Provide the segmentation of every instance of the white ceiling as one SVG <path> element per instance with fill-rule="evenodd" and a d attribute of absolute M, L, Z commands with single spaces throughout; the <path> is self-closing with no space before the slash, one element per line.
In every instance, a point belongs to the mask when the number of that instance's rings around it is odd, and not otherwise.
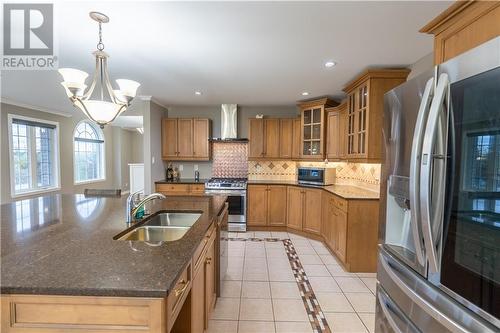
<path fill-rule="evenodd" d="M 77 2 L 56 4 L 56 38 L 59 44 L 59 67 L 72 67 L 91 72 L 95 63 L 92 56 L 97 40 L 97 24 L 87 16 L 90 10 L 102 11 L 110 16 L 111 22 L 103 26 L 103 39 L 110 57 L 109 64 L 111 77 L 132 79 L 142 83 L 138 93 L 150 96 L 163 105 L 210 105 L 224 103 L 236 103 L 244 105 L 290 105 L 303 98 L 301 91 L 310 91 L 310 97 L 326 95 L 342 97 L 342 87 L 364 69 L 371 66 L 408 66 L 432 51 L 432 37 L 418 32 L 419 28 L 449 6 L 450 2 L 379 2 L 255 2 L 251 3 L 235 2 L 210 3 L 183 2 Z M 56 71 L 3 71 L 2 76 L 2 98 L 24 104 L 61 112 L 74 112 L 60 84 L 61 79 Z M 322 66 L 326 60 L 333 60 L 339 64 L 330 70 Z M 203 96 L 194 96 L 196 90 L 203 91 Z"/>

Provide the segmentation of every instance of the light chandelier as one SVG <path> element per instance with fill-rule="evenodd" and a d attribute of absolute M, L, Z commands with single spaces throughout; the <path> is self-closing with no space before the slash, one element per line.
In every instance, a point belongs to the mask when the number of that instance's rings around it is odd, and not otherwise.
<path fill-rule="evenodd" d="M 131 80 L 121 79 L 116 80 L 120 90 L 113 90 L 109 77 L 107 62 L 109 55 L 103 51 L 104 47 L 102 40 L 102 23 L 109 23 L 109 17 L 104 14 L 97 12 L 90 12 L 89 15 L 92 19 L 98 22 L 99 28 L 99 41 L 97 45 L 97 49 L 93 54 L 96 60 L 95 71 L 90 87 L 85 91 L 87 87 L 85 81 L 88 76 L 86 72 L 77 69 L 67 68 L 62 68 L 58 70 L 64 80 L 62 84 L 71 102 L 83 112 L 88 118 L 96 123 L 102 128 L 114 120 L 128 107 L 135 96 L 139 83 Z"/>

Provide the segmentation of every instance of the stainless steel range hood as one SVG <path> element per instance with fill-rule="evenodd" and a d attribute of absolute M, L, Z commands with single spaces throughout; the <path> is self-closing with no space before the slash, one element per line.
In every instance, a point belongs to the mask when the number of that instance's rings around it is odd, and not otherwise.
<path fill-rule="evenodd" d="M 246 142 L 249 140 L 245 138 L 238 138 L 238 134 L 237 131 L 238 127 L 237 120 L 238 113 L 237 108 L 237 104 L 221 104 L 221 134 L 220 138 L 215 138 L 211 141 L 222 142 Z"/>

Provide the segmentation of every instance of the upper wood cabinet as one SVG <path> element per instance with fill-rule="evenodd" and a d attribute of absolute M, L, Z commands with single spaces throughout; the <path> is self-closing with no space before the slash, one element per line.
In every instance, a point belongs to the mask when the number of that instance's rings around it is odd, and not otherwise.
<path fill-rule="evenodd" d="M 248 226 L 286 226 L 286 220 L 287 187 L 284 185 L 248 185 L 247 194 L 248 209 L 247 212 L 247 222 Z"/>
<path fill-rule="evenodd" d="M 279 158 L 280 150 L 280 119 L 274 118 L 270 118 L 268 119 L 249 119 L 249 158 L 257 159 L 260 158 Z"/>
<path fill-rule="evenodd" d="M 286 159 L 290 159 L 294 158 L 295 150 L 298 150 L 294 143 L 296 139 L 295 119 L 291 118 L 267 118 L 263 119 L 249 119 L 249 159 L 277 159 L 281 158 Z"/>
<path fill-rule="evenodd" d="M 327 108 L 327 124 L 326 147 L 326 155 L 327 159 L 331 160 L 335 160 L 340 159 L 345 157 L 347 131 L 346 130 L 347 106 L 346 101 L 338 106 L 331 108 Z"/>
<path fill-rule="evenodd" d="M 209 139 L 211 135 L 211 122 L 209 119 L 197 118 L 164 118 L 162 121 L 162 159 L 171 161 L 180 160 L 209 160 L 211 153 Z"/>
<path fill-rule="evenodd" d="M 293 133 L 294 119 L 280 119 L 280 151 L 279 156 L 282 158 L 289 159 L 293 158 Z"/>
<path fill-rule="evenodd" d="M 327 98 L 324 98 L 316 100 L 298 103 L 301 114 L 301 159 L 310 159 L 323 160 L 325 156 L 325 142 L 326 120 L 326 113 L 325 108 L 330 107 L 337 106 L 338 103 Z"/>
<path fill-rule="evenodd" d="M 292 137 L 293 135 L 292 150 L 292 159 L 300 159 L 301 155 L 301 117 L 293 119 L 293 132 Z"/>
<path fill-rule="evenodd" d="M 385 69 L 383 70 L 368 70 L 350 83 L 344 88 L 344 92 L 348 95 L 347 104 L 347 111 L 346 158 L 352 160 L 379 162 L 383 160 L 382 141 L 383 107 L 384 106 L 383 95 L 388 91 L 406 81 L 406 79 L 410 71 L 407 69 Z"/>
<path fill-rule="evenodd" d="M 481 44 L 500 35 L 500 1 L 456 1 L 446 10 L 421 29 L 420 32 L 426 33 L 434 35 L 434 60 L 435 64 L 439 64 Z"/>

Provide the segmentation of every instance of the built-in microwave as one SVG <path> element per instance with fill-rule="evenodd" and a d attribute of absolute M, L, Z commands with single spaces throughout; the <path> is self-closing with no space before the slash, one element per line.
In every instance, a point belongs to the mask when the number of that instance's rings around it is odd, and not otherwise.
<path fill-rule="evenodd" d="M 336 168 L 307 167 L 298 167 L 297 172 L 297 182 L 303 184 L 318 185 L 322 186 L 329 185 L 333 184 L 335 182 Z"/>

